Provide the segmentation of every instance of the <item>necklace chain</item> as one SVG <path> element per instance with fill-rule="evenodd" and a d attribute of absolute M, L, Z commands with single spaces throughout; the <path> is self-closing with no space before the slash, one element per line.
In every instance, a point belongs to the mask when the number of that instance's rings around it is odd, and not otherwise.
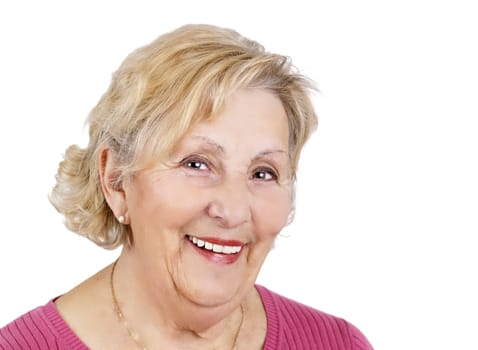
<path fill-rule="evenodd" d="M 115 290 L 114 285 L 114 274 L 116 267 L 117 263 L 119 259 L 118 259 L 113 263 L 110 275 L 110 287 L 114 310 L 115 311 L 119 321 L 120 321 L 127 332 L 129 337 L 132 339 L 139 349 L 148 350 L 141 341 L 138 334 L 130 327 L 120 307 L 117 299 Z"/>
<path fill-rule="evenodd" d="M 129 326 L 128 322 L 120 307 L 117 299 L 115 290 L 114 285 L 114 274 L 116 267 L 119 258 L 113 264 L 111 269 L 110 278 L 110 287 L 113 304 L 114 310 L 119 320 L 127 332 L 128 335 L 138 348 L 143 350 L 147 350 L 147 349 L 141 340 L 137 332 L 133 330 L 133 328 Z M 244 317 L 244 310 L 242 304 L 240 304 L 241 318 L 239 326 L 235 334 L 231 349 L 234 350 L 236 347 L 237 340 L 243 325 Z"/>

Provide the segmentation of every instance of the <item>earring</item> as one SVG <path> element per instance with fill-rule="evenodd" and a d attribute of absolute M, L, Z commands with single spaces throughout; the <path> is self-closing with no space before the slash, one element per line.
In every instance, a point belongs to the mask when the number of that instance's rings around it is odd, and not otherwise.
<path fill-rule="evenodd" d="M 122 215 L 120 215 L 117 219 L 120 224 L 123 224 L 125 220 L 125 217 Z"/>

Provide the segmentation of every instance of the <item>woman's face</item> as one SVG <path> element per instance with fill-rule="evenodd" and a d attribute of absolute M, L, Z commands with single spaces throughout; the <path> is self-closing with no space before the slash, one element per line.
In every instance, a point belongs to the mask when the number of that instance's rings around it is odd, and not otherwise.
<path fill-rule="evenodd" d="M 157 167 L 139 172 L 124 187 L 127 209 L 133 235 L 133 245 L 129 252 L 144 272 L 148 285 L 154 288 L 167 288 L 198 305 L 214 306 L 223 304 L 244 296 L 253 286 L 260 268 L 277 235 L 286 224 L 291 206 L 290 164 L 288 150 L 288 124 L 286 114 L 280 100 L 271 93 L 260 89 L 236 91 L 228 100 L 222 113 L 214 121 L 197 123 L 178 144 L 169 157 Z"/>

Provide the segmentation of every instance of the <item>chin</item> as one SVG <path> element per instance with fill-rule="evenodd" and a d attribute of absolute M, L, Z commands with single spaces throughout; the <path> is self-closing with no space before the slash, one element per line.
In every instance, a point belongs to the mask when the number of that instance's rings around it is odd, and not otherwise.
<path fill-rule="evenodd" d="M 190 284 L 186 286 L 181 294 L 194 304 L 205 307 L 214 307 L 224 305 L 234 301 L 243 291 L 244 285 L 238 283 L 235 285 L 230 283 L 212 282 L 209 283 L 203 280 L 194 285 Z"/>
<path fill-rule="evenodd" d="M 241 251 L 236 254 L 218 254 L 203 249 L 199 249 L 187 241 L 177 262 L 176 269 L 177 274 L 173 275 L 174 283 L 179 294 L 194 304 L 209 307 L 213 307 L 236 302 L 247 294 L 248 289 L 252 289 L 258 272 L 259 266 L 251 265 L 250 258 L 251 248 L 247 244 L 242 247 Z"/>
<path fill-rule="evenodd" d="M 196 256 L 192 259 L 188 259 L 182 263 L 183 270 L 180 279 L 175 279 L 177 289 L 179 293 L 194 304 L 211 307 L 222 305 L 232 302 L 240 296 L 244 294 L 245 290 L 249 284 L 250 278 L 246 264 L 248 264 L 244 256 L 234 264 L 224 265 L 217 265 L 213 263 L 201 261 L 202 257 L 198 261 Z"/>

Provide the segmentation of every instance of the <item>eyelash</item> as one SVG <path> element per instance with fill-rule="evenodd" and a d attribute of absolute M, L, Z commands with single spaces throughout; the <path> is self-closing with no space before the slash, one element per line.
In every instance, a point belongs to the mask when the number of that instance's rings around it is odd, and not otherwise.
<path fill-rule="evenodd" d="M 196 171 L 201 171 L 199 172 L 210 170 L 211 166 L 209 162 L 201 157 L 192 157 L 184 159 L 181 163 L 183 167 Z M 279 177 L 278 173 L 274 170 L 270 168 L 267 167 L 263 168 L 259 168 L 255 169 L 251 176 L 251 179 L 256 180 L 260 180 L 266 182 L 273 181 L 277 181 Z M 202 167 L 206 167 L 202 169 Z"/>
<path fill-rule="evenodd" d="M 198 171 L 204 171 L 209 169 L 210 168 L 209 163 L 205 160 L 201 158 L 196 157 L 194 158 L 188 158 L 181 162 L 183 166 L 185 166 L 187 168 Z M 207 167 L 207 169 L 201 169 L 201 168 L 203 165 Z M 196 167 L 198 164 L 199 166 L 200 167 Z M 197 165 L 195 166 L 192 165 Z"/>
<path fill-rule="evenodd" d="M 273 170 L 269 168 L 258 168 L 260 169 L 255 170 L 252 176 L 253 179 L 257 179 L 262 180 L 267 182 L 270 181 L 277 181 L 278 177 L 277 173 Z M 271 177 L 268 179 L 264 178 L 264 176 L 266 176 L 268 175 Z M 264 175 L 258 175 L 260 174 L 266 174 Z"/>

